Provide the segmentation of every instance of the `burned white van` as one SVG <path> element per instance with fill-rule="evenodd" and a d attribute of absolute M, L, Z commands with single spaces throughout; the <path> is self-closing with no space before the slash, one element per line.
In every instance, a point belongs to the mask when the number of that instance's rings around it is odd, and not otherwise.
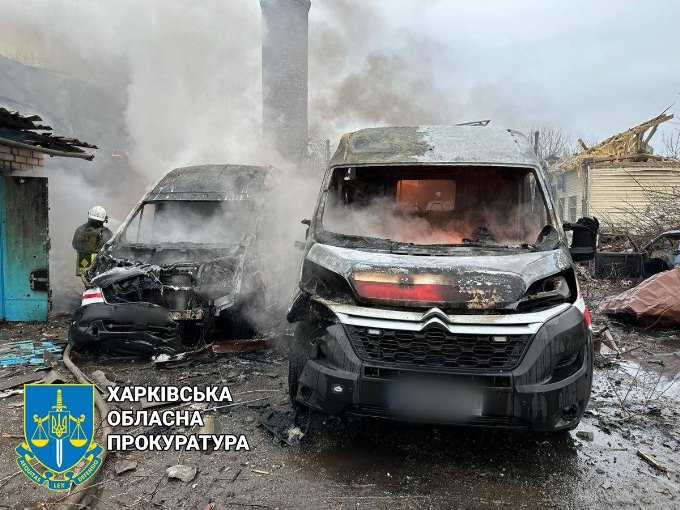
<path fill-rule="evenodd" d="M 558 220 L 546 176 L 525 136 L 515 131 L 477 126 L 421 126 L 365 129 L 344 135 L 328 167 L 313 218 L 302 222 L 309 225 L 298 287 L 289 309 L 288 320 L 297 324 L 290 360 L 289 389 L 292 401 L 329 414 L 347 413 L 433 422 L 459 423 L 551 431 L 576 427 L 592 391 L 593 353 L 589 313 L 580 294 L 572 262 L 594 257 L 597 221 L 585 218 L 566 228 L 575 230 L 570 254 L 565 228 Z"/>
<path fill-rule="evenodd" d="M 112 238 L 102 249 L 86 274 L 87 287 L 81 305 L 73 315 L 69 332 L 69 342 L 77 349 L 94 349 L 118 355 L 174 354 L 199 341 L 218 327 L 238 338 L 253 334 L 252 318 L 264 310 L 265 288 L 258 242 L 270 167 L 239 165 L 203 165 L 174 169 L 157 182 L 141 200 Z"/>

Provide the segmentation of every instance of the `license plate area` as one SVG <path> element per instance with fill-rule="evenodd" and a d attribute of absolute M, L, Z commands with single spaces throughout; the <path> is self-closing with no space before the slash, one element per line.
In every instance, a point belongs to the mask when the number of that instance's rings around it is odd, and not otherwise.
<path fill-rule="evenodd" d="M 484 395 L 481 389 L 473 386 L 461 384 L 454 381 L 438 380 L 400 380 L 388 382 L 387 405 L 391 412 L 401 417 L 422 420 L 464 421 L 476 417 L 482 416 L 484 407 Z"/>

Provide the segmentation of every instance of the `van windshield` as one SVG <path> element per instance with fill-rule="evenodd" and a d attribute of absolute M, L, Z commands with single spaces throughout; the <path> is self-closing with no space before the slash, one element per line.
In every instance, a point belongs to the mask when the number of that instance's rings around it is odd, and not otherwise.
<path fill-rule="evenodd" d="M 184 243 L 214 245 L 233 245 L 241 243 L 246 236 L 253 232 L 257 216 L 254 202 L 246 200 L 236 200 L 232 201 L 160 201 L 143 203 L 134 216 L 126 226 L 122 236 L 124 242 L 136 244 L 165 244 Z"/>
<path fill-rule="evenodd" d="M 387 239 L 395 242 L 425 245 L 482 243 L 492 245 L 517 245 L 534 243 L 543 227 L 550 223 L 543 192 L 532 170 L 523 168 L 473 166 L 463 167 L 392 166 L 378 167 L 343 168 L 334 170 L 326 196 L 322 221 L 324 231 L 340 235 Z"/>

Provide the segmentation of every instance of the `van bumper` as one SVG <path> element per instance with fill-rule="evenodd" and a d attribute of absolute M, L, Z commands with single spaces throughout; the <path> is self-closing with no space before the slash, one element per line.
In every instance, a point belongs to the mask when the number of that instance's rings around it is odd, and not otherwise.
<path fill-rule="evenodd" d="M 404 414 L 394 408 L 392 396 L 399 381 L 412 380 L 438 381 L 442 384 L 455 383 L 456 388 L 468 388 L 481 395 L 481 406 L 472 414 L 443 413 L 447 416 L 415 414 L 408 416 L 408 420 L 549 431 L 573 428 L 580 421 L 590 396 L 593 371 L 593 346 L 592 335 L 579 308 L 573 306 L 543 323 L 529 341 L 517 365 L 509 370 L 498 370 L 469 368 L 445 369 L 379 362 L 359 358 L 344 324 L 334 324 L 326 327 L 321 336 L 315 339 L 313 353 L 306 362 L 299 378 L 296 399 L 299 403 L 328 414 L 350 413 L 365 416 L 404 419 Z M 457 406 L 456 401 L 439 402 L 439 406 Z"/>
<path fill-rule="evenodd" d="M 150 356 L 160 354 L 172 355 L 184 350 L 179 333 L 179 324 L 172 319 L 168 310 L 155 304 L 145 302 L 112 304 L 104 302 L 96 302 L 79 307 L 72 316 L 68 336 L 69 343 L 77 350 L 86 349 L 101 351 L 115 355 Z"/>

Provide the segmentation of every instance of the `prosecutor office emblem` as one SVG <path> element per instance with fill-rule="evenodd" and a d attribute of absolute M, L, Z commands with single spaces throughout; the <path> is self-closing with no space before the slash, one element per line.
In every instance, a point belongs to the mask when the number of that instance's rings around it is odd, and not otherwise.
<path fill-rule="evenodd" d="M 24 440 L 16 449 L 18 466 L 27 477 L 39 485 L 45 484 L 50 490 L 61 491 L 68 490 L 72 484 L 80 485 L 94 475 L 102 465 L 102 449 L 94 440 L 94 386 L 85 384 L 68 384 L 64 385 L 24 385 Z"/>

